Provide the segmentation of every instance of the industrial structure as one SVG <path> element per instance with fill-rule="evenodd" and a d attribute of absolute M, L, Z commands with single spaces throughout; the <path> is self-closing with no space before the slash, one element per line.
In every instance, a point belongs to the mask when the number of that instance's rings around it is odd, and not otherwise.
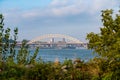
<path fill-rule="evenodd" d="M 84 47 L 85 49 L 87 47 L 87 43 L 85 43 L 77 39 L 67 35 L 57 34 L 45 34 L 47 35 L 43 35 L 38 37 L 34 39 L 29 41 L 28 44 L 31 48 L 40 47 L 42 49 L 76 49 Z M 48 41 L 45 41 L 46 40 Z"/>

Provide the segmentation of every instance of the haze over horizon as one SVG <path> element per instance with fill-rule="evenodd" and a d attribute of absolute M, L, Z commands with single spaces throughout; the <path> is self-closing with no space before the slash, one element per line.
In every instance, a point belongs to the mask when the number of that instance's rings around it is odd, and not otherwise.
<path fill-rule="evenodd" d="M 82 41 L 86 41 L 85 39 L 87 33 L 92 32 L 98 33 L 99 32 L 99 28 L 102 27 L 101 18 L 101 10 L 109 9 L 113 9 L 114 11 L 115 12 L 119 10 L 120 2 L 119 0 L 35 0 L 19 0 L 21 1 L 15 0 L 0 0 L 0 14 L 1 12 L 4 16 L 5 20 L 4 19 L 5 27 L 10 27 L 11 29 L 15 29 L 13 28 L 18 27 L 19 31 L 19 36 L 18 34 L 19 39 L 17 40 L 21 40 L 26 39 L 30 40 L 37 37 L 41 35 L 48 34 L 63 34 L 71 36 L 76 38 Z"/>

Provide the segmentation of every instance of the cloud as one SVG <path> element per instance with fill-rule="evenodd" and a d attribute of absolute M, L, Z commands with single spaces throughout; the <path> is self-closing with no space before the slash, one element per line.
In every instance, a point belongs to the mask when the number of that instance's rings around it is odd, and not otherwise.
<path fill-rule="evenodd" d="M 111 8 L 115 8 L 113 7 L 118 6 L 118 1 L 116 0 L 117 1 L 113 0 L 109 1 L 110 0 L 52 0 L 51 5 L 50 3 L 50 7 L 52 7 L 53 14 L 60 16 L 61 15 L 66 15 L 75 14 L 79 14 L 85 12 L 94 14 L 93 13 L 95 14 L 96 12 L 97 11 L 108 8 L 108 9 Z M 108 4 L 110 5 L 107 5 Z"/>
<path fill-rule="evenodd" d="M 74 23 L 79 18 L 81 18 L 83 21 L 88 18 L 84 17 L 87 16 L 89 18 L 93 18 L 93 19 L 97 17 L 98 17 L 98 12 L 99 14 L 101 10 L 109 8 L 114 8 L 112 9 L 116 8 L 117 4 L 118 6 L 119 4 L 117 0 L 110 0 L 112 1 L 106 0 L 52 0 L 50 4 L 49 2 L 49 5 L 44 8 L 35 8 L 24 10 L 15 8 L 11 9 L 8 10 L 4 12 L 5 16 L 6 17 L 8 18 L 10 22 L 21 23 L 19 24 L 27 22 L 39 21 L 43 24 L 47 22 L 47 23 L 56 24 L 53 22 L 59 21 L 59 23 L 61 19 L 61 21 L 65 21 L 69 22 L 68 20 L 72 19 L 73 17 L 74 21 L 73 19 Z M 9 19 L 14 18 L 11 20 Z M 107 5 L 108 4 L 110 5 Z"/>
<path fill-rule="evenodd" d="M 91 5 L 90 9 L 88 9 L 90 13 L 97 13 L 95 12 L 107 9 L 115 9 L 120 6 L 119 5 L 119 4 L 117 0 L 110 0 L 112 1 L 108 0 L 93 0 L 92 4 Z"/>
<path fill-rule="evenodd" d="M 80 13 L 84 11 L 86 7 L 83 5 L 82 5 L 80 0 L 52 0 L 51 4 L 48 6 L 51 7 L 52 12 L 51 10 L 52 14 L 53 14 L 57 16 L 62 16 L 71 15 L 75 15 Z"/>
<path fill-rule="evenodd" d="M 33 34 L 44 33 L 58 32 L 72 34 L 77 33 L 77 34 L 81 33 L 82 35 L 83 31 L 85 33 L 92 31 L 92 30 L 97 31 L 98 27 L 100 27 L 100 22 L 99 24 L 100 18 L 100 11 L 106 9 L 115 9 L 117 8 L 119 4 L 118 0 L 82 0 L 53 0 L 45 7 L 35 7 L 26 9 L 22 9 L 17 7 L 13 7 L 13 9 L 6 9 L 3 11 L 4 17 L 5 15 L 6 24 L 8 24 L 10 26 L 18 26 L 18 28 L 22 30 L 21 32 L 23 33 L 24 32 L 25 35 L 31 34 L 33 36 L 35 35 Z M 74 33 L 71 33 L 72 32 Z"/>
<path fill-rule="evenodd" d="M 52 1 L 50 5 L 54 7 L 54 6 L 58 7 L 59 6 L 66 6 L 64 5 L 68 4 L 68 0 L 52 0 Z"/>
<path fill-rule="evenodd" d="M 116 0 L 110 0 L 112 1 L 106 0 L 52 0 L 52 1 L 49 5 L 44 8 L 35 8 L 24 10 L 15 8 L 7 10 L 4 12 L 6 19 L 7 17 L 7 22 L 10 23 L 14 23 L 14 24 L 19 26 L 24 25 L 29 25 L 29 23 L 30 23 L 34 24 L 34 22 L 36 26 L 39 25 L 46 26 L 50 25 L 57 26 L 58 23 L 62 23 L 59 25 L 63 26 L 61 25 L 77 24 L 80 24 L 81 21 L 81 24 L 90 23 L 94 22 L 95 21 L 99 21 L 96 19 L 98 19 L 100 15 L 100 11 L 103 9 L 110 8 L 116 8 L 116 5 L 118 5 L 118 1 Z M 107 5 L 108 4 L 110 5 Z"/>
<path fill-rule="evenodd" d="M 106 0 L 52 0 L 50 4 L 48 4 L 48 6 L 46 8 L 42 9 L 38 8 L 38 9 L 33 8 L 32 10 L 28 9 L 28 12 L 32 11 L 30 12 L 32 13 L 27 14 L 31 16 L 38 15 L 38 14 L 35 14 L 39 12 L 40 15 L 41 13 L 42 17 L 45 12 L 45 15 L 47 15 L 46 12 L 50 12 L 48 14 L 60 16 L 61 15 L 78 14 L 84 12 L 94 12 L 94 13 L 99 10 L 106 8 L 112 8 L 117 6 L 118 8 L 119 6 L 120 1 L 116 0 L 110 0 L 112 1 Z"/>
<path fill-rule="evenodd" d="M 116 0 L 117 1 L 113 0 L 109 1 L 110 0 L 52 0 L 52 1 L 46 8 L 42 9 L 38 8 L 38 9 L 29 10 L 25 12 L 21 15 L 24 15 L 22 16 L 27 18 L 30 17 L 37 17 L 37 16 L 41 17 L 45 16 L 43 17 L 62 17 L 72 15 L 77 15 L 82 13 L 86 13 L 92 15 L 94 15 L 102 10 L 107 9 L 112 9 L 110 8 L 115 9 L 117 5 L 117 7 L 119 7 L 118 5 L 118 1 Z M 110 5 L 107 5 L 108 4 Z"/>

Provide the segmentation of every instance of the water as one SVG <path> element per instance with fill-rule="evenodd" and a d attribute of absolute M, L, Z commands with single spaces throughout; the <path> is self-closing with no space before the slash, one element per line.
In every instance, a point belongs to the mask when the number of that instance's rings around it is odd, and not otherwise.
<path fill-rule="evenodd" d="M 57 59 L 61 62 L 62 62 L 66 59 L 70 59 L 73 60 L 77 58 L 80 58 L 81 60 L 88 61 L 88 60 L 93 58 L 93 57 L 96 55 L 92 53 L 92 50 L 82 49 L 40 49 L 38 54 L 37 58 L 40 57 L 41 57 L 43 61 L 55 61 Z"/>

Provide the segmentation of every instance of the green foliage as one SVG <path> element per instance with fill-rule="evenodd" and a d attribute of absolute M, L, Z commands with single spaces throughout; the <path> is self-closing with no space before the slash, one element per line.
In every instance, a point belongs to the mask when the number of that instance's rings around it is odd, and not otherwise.
<path fill-rule="evenodd" d="M 17 38 L 18 30 L 16 27 L 14 30 L 13 39 L 11 39 L 10 30 L 11 32 L 10 28 L 4 29 L 4 25 L 3 21 L 4 19 L 2 14 L 0 14 L 0 61 L 9 65 L 11 65 L 16 64 L 17 61 L 17 64 L 22 64 L 22 65 L 31 64 L 35 63 L 36 59 L 39 49 L 38 47 L 33 54 L 30 54 L 29 47 L 27 44 L 27 40 L 23 40 L 22 43 L 22 44 L 19 50 L 18 51 L 15 49 L 17 41 Z"/>
<path fill-rule="evenodd" d="M 4 20 L 2 13 L 1 15 L 0 13 L 0 61 L 6 62 L 7 59 L 12 60 L 14 59 L 15 55 L 15 47 L 17 38 L 18 30 L 16 27 L 14 30 L 14 39 L 13 40 L 9 38 L 11 37 L 10 34 L 10 28 L 4 29 L 3 25 L 4 26 L 3 20 Z"/>
<path fill-rule="evenodd" d="M 120 72 L 118 72 L 120 68 L 120 12 L 114 16 L 113 15 L 113 10 L 104 10 L 103 9 L 101 17 L 102 16 L 103 27 L 101 28 L 100 29 L 101 32 L 98 34 L 96 34 L 92 32 L 87 35 L 87 39 L 89 40 L 89 46 L 88 44 L 89 49 L 93 49 L 97 54 L 99 54 L 100 59 L 96 59 L 98 60 L 95 62 L 99 62 L 98 67 L 99 65 L 100 73 L 99 78 L 100 76 L 101 75 L 102 78 L 103 76 L 103 80 L 117 80 L 119 76 L 117 74 L 118 74 L 120 74 Z M 116 71 L 117 73 L 116 75 Z"/>
<path fill-rule="evenodd" d="M 31 53 L 27 44 L 27 40 L 23 40 L 22 43 L 22 44 L 18 51 L 14 48 L 16 47 L 18 30 L 16 27 L 14 31 L 13 39 L 11 39 L 11 35 L 10 32 L 11 32 L 10 28 L 4 29 L 4 25 L 3 20 L 4 20 L 3 15 L 0 14 L 0 80 L 118 80 L 120 79 L 119 74 L 120 76 L 120 16 L 119 12 L 114 18 L 113 15 L 113 11 L 111 10 L 106 10 L 102 11 L 102 17 L 103 27 L 99 30 L 102 31 L 98 34 L 96 34 L 92 32 L 87 35 L 87 38 L 89 41 L 88 49 L 92 49 L 100 56 L 95 58 L 88 62 L 81 61 L 80 59 L 76 59 L 74 62 L 71 60 L 66 59 L 63 63 L 57 62 L 43 62 L 40 58 L 37 62 L 36 59 L 37 55 L 39 51 L 39 48 L 36 49 L 34 53 Z"/>
<path fill-rule="evenodd" d="M 4 18 L 2 14 L 0 14 L 0 79 L 6 80 L 4 79 L 11 78 L 8 80 L 16 80 L 18 78 L 18 74 L 19 76 L 21 75 L 25 75 L 21 73 L 26 73 L 23 71 L 26 66 L 26 65 L 33 64 L 36 62 L 36 58 L 39 50 L 37 47 L 36 51 L 32 54 L 32 53 L 30 54 L 28 47 L 27 42 L 28 41 L 24 40 L 23 39 L 21 47 L 17 52 L 16 46 L 17 42 L 17 38 L 18 30 L 17 28 L 14 29 L 14 33 L 13 36 L 11 36 L 11 33 L 10 35 L 11 31 L 10 28 L 4 29 L 4 24 L 3 22 Z M 23 67 L 22 68 L 22 69 L 18 67 L 19 66 Z M 12 37 L 14 38 L 12 39 L 11 37 Z"/>
<path fill-rule="evenodd" d="M 39 47 L 37 47 L 32 57 L 30 57 L 29 65 L 30 64 L 34 64 L 36 62 L 36 58 L 39 51 Z"/>
<path fill-rule="evenodd" d="M 36 62 L 36 58 L 39 51 L 39 50 L 38 46 L 33 54 L 30 53 L 28 43 L 27 45 L 27 40 L 23 40 L 22 43 L 20 50 L 18 50 L 18 53 L 16 59 L 18 64 L 22 64 L 25 65 L 30 64 L 34 64 Z"/>
<path fill-rule="evenodd" d="M 100 56 L 109 58 L 110 59 L 119 59 L 120 57 L 120 53 L 119 55 L 120 49 L 120 14 L 116 14 L 116 17 L 113 18 L 112 16 L 113 12 L 112 10 L 104 10 L 106 11 L 102 11 L 102 16 L 101 14 L 102 18 L 103 26 L 100 30 L 101 32 L 98 34 L 93 33 L 93 32 L 88 34 L 87 37 L 87 38 L 89 41 L 89 47 L 90 49 L 94 49 Z"/>
<path fill-rule="evenodd" d="M 29 55 L 28 46 L 26 43 L 28 42 L 25 40 L 23 40 L 22 43 L 20 50 L 18 50 L 17 58 L 16 59 L 18 64 L 25 64 L 23 65 L 27 64 L 27 59 Z"/>

